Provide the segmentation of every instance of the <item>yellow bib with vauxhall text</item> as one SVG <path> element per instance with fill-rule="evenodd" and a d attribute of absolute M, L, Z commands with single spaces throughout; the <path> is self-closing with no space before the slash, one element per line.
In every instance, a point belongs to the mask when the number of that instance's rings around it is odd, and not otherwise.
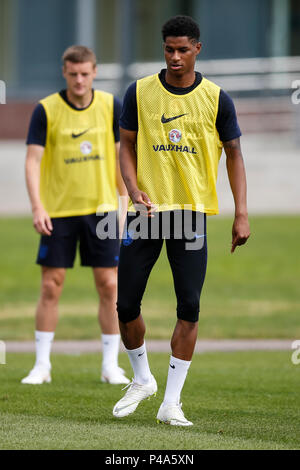
<path fill-rule="evenodd" d="M 47 136 L 45 148 L 41 164 L 40 187 L 41 200 L 50 217 L 63 217 L 84 215 L 95 213 L 100 205 L 100 211 L 105 212 L 117 209 L 115 144 L 113 130 L 113 95 L 99 91 L 94 91 L 94 98 L 89 107 L 84 110 L 77 110 L 70 107 L 58 93 L 49 96 L 41 101 L 47 115 Z"/>
<path fill-rule="evenodd" d="M 158 211 L 181 209 L 188 209 L 213 214 L 218 213 L 218 203 L 216 189 L 218 166 L 222 151 L 222 145 L 216 127 L 220 88 L 215 84 L 204 78 L 198 86 L 189 93 L 182 95 L 173 94 L 166 90 L 156 74 L 137 81 L 138 132 L 137 141 L 137 176 L 139 189 L 146 192 L 152 202 L 159 206 Z"/>

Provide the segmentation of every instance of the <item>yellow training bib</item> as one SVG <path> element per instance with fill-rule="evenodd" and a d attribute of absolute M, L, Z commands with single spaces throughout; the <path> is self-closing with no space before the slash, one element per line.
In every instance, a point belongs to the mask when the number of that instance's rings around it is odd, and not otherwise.
<path fill-rule="evenodd" d="M 218 205 L 216 187 L 218 165 L 222 150 L 222 144 L 215 126 L 218 108 L 220 89 L 217 85 L 204 78 L 198 86 L 188 94 L 180 95 L 173 94 L 166 90 L 161 83 L 157 74 L 137 81 L 138 132 L 137 139 L 137 176 L 139 189 L 146 192 L 153 203 L 159 205 L 159 211 L 167 210 L 184 209 L 187 204 L 191 209 L 211 214 L 218 214 Z"/>
<path fill-rule="evenodd" d="M 42 203 L 51 217 L 62 217 L 84 215 L 96 212 L 100 204 L 102 211 L 112 211 L 117 209 L 115 144 L 113 130 L 113 95 L 100 91 L 95 91 L 93 100 L 90 106 L 84 110 L 76 110 L 69 106 L 58 93 L 49 96 L 41 101 L 47 115 L 47 136 L 45 148 L 41 164 L 40 191 Z"/>

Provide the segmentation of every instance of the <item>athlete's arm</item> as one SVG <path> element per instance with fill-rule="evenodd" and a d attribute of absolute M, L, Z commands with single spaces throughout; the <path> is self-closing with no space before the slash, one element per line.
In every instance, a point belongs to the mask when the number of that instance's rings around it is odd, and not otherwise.
<path fill-rule="evenodd" d="M 128 195 L 126 187 L 121 174 L 119 156 L 120 142 L 115 142 L 116 158 L 116 182 L 119 195 L 119 228 L 120 238 L 121 238 L 123 231 L 124 226 L 127 212 L 128 204 Z"/>
<path fill-rule="evenodd" d="M 226 163 L 228 176 L 235 204 L 235 216 L 232 229 L 232 243 L 231 252 L 233 253 L 236 247 L 237 246 L 245 244 L 250 235 L 250 231 L 247 208 L 247 189 L 246 176 L 242 153 L 240 143 L 240 139 L 238 138 L 223 143 L 226 156 Z"/>
<path fill-rule="evenodd" d="M 121 174 L 120 165 L 119 155 L 120 151 L 120 142 L 116 142 L 115 144 L 116 160 L 116 181 L 118 192 L 120 196 L 128 196 L 127 190 Z"/>
<path fill-rule="evenodd" d="M 121 126 L 120 131 L 120 163 L 121 173 L 129 195 L 134 205 L 143 205 L 148 210 L 144 214 L 151 216 L 152 206 L 150 199 L 147 194 L 138 188 L 137 179 L 137 156 L 136 152 L 137 132 L 124 129 Z"/>
<path fill-rule="evenodd" d="M 41 234 L 50 236 L 53 228 L 52 225 L 51 220 L 47 212 L 46 212 L 40 199 L 40 164 L 44 151 L 44 147 L 40 145 L 30 144 L 27 148 L 25 167 L 26 183 L 29 196 L 32 208 L 33 220 L 33 224 L 36 231 Z"/>

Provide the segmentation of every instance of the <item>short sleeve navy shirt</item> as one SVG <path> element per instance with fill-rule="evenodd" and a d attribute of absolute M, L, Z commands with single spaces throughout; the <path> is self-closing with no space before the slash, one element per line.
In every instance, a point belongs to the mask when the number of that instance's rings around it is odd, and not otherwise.
<path fill-rule="evenodd" d="M 45 110 L 42 104 L 40 102 L 34 110 L 32 115 L 27 138 L 26 145 L 33 144 L 44 146 L 46 145 L 47 125 L 47 119 Z M 113 116 L 113 130 L 115 142 L 120 142 L 119 121 L 120 117 L 122 108 L 122 103 L 118 98 L 114 97 Z M 87 108 L 76 108 L 73 104 L 68 101 L 67 97 L 66 90 L 62 90 L 60 93 L 61 97 L 67 102 L 69 106 L 80 111 Z"/>
<path fill-rule="evenodd" d="M 220 94 L 218 112 L 216 120 L 216 127 L 221 141 L 226 142 L 237 138 L 241 136 L 241 132 L 237 120 L 236 112 L 234 104 L 230 96 L 225 91 L 221 89 Z M 124 98 L 123 107 L 120 119 L 120 126 L 127 130 L 138 131 L 138 118 L 136 92 L 136 82 L 134 82 L 128 88 Z M 159 78 L 166 89 L 174 94 L 185 94 L 190 92 L 200 84 L 202 80 L 202 75 L 198 72 L 196 72 L 196 78 L 194 84 L 186 88 L 180 88 L 169 85 L 165 79 L 166 70 L 164 69 L 159 73 Z"/>

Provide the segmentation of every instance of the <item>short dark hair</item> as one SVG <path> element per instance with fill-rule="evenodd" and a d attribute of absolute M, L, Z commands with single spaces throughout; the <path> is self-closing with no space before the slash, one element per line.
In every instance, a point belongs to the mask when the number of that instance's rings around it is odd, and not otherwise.
<path fill-rule="evenodd" d="M 178 15 L 171 18 L 164 24 L 162 28 L 162 34 L 164 42 L 168 36 L 172 36 L 176 37 L 187 36 L 191 40 L 196 40 L 198 43 L 200 39 L 200 30 L 198 24 L 189 16 L 182 15 Z"/>

